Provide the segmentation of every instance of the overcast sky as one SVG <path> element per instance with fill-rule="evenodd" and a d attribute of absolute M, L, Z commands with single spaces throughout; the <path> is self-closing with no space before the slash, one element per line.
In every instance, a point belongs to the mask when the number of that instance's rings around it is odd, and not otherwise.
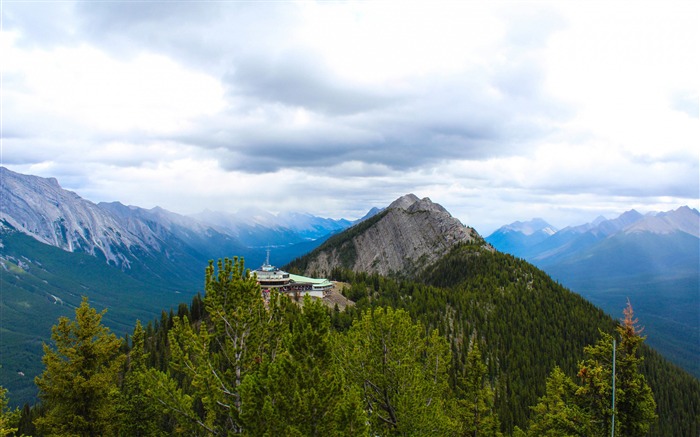
<path fill-rule="evenodd" d="M 700 74 L 700 2 L 567 2 L 377 2 L 220 2 L 67 2 L 2 1 L 0 44 L 2 76 L 2 165 L 17 172 L 57 178 L 63 187 L 93 201 L 117 201 L 146 208 L 158 206 L 184 214 L 210 210 L 235 211 L 253 206 L 273 212 L 289 210 L 352 220 L 409 192 L 444 205 L 452 214 L 484 235 L 509 222 L 541 217 L 558 227 L 587 222 L 601 214 L 611 218 L 633 207 L 642 212 L 700 206 L 700 132 L 698 86 Z"/>

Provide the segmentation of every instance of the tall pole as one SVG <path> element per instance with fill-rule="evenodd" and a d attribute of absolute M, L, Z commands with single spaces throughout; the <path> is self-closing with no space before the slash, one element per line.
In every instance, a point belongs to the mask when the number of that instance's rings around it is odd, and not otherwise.
<path fill-rule="evenodd" d="M 616 351 L 616 341 L 617 340 L 613 339 L 613 348 L 612 371 L 612 418 L 611 437 L 615 437 L 615 367 L 616 357 L 615 359 Z"/>

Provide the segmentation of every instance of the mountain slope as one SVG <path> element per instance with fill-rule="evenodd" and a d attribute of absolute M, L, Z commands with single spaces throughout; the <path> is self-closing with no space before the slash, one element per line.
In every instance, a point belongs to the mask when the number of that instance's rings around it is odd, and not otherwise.
<path fill-rule="evenodd" d="M 463 225 L 441 206 L 427 198 L 419 199 L 414 194 L 408 194 L 397 199 L 384 210 L 337 236 L 330 239 L 309 254 L 290 263 L 288 268 L 307 274 L 328 276 L 333 268 L 338 267 L 348 268 L 354 271 L 370 272 L 385 275 L 391 274 L 410 275 L 420 266 L 434 261 L 445 254 L 456 244 L 470 242 L 480 238 L 474 230 Z"/>
<path fill-rule="evenodd" d="M 377 233 L 381 223 L 411 226 L 411 232 L 425 235 L 413 236 L 414 241 L 431 241 L 435 230 L 429 226 L 414 226 L 414 222 L 387 220 L 388 214 L 404 215 L 418 200 L 404 197 L 378 215 L 332 238 L 309 255 L 290 264 L 290 268 L 313 270 L 319 266 L 318 259 L 324 259 L 333 279 L 349 283 L 345 294 L 357 303 L 347 311 L 356 316 L 368 307 L 387 306 L 403 308 L 430 329 L 436 329 L 450 341 L 454 364 L 453 381 L 459 380 L 471 342 L 479 341 L 487 363 L 489 376 L 496 392 L 496 406 L 504 432 L 510 433 L 516 425 L 524 428 L 531 414 L 530 408 L 544 392 L 546 378 L 555 366 L 559 366 L 574 379 L 585 347 L 598 341 L 600 330 L 613 333 L 615 321 L 594 305 L 554 281 L 545 273 L 527 262 L 494 250 L 476 236 L 454 244 L 431 261 L 411 265 L 412 275 L 382 276 L 377 266 L 358 262 L 361 253 L 377 253 Z M 700 408 L 700 382 L 664 359 L 652 350 L 645 347 L 645 374 L 658 400 L 660 420 L 650 435 L 697 435 Z M 386 252 L 399 253 L 404 250 L 406 229 L 397 229 L 380 239 Z M 341 256 L 350 244 L 358 255 L 349 262 Z M 443 233 L 441 241 L 453 240 L 449 233 Z M 383 269 L 394 274 L 398 270 Z"/>
<path fill-rule="evenodd" d="M 0 384 L 10 389 L 13 402 L 30 401 L 37 391 L 32 380 L 41 365 L 41 341 L 49 341 L 52 326 L 60 316 L 70 315 L 84 294 L 97 308 L 110 308 L 105 322 L 120 335 L 131 330 L 135 319 L 151 320 L 163 310 L 189 300 L 202 287 L 202 274 L 209 260 L 237 255 L 244 257 L 251 266 L 261 265 L 265 258 L 265 250 L 275 239 L 255 240 L 255 234 L 244 242 L 232 232 L 157 207 L 149 210 L 116 202 L 95 204 L 61 187 L 57 180 L 19 174 L 0 167 L 0 330 L 2 334 Z M 276 262 L 286 262 L 314 248 L 339 229 L 349 225 L 349 221 L 324 219 L 308 215 L 290 215 L 276 218 L 275 229 L 259 227 L 272 238 L 287 235 L 289 239 L 281 242 L 274 254 Z M 286 219 L 290 222 L 290 228 L 282 227 Z"/>
<path fill-rule="evenodd" d="M 2 338 L 0 342 L 0 385 L 9 389 L 12 401 L 15 405 L 34 401 L 36 394 L 34 379 L 41 371 L 42 342 L 49 342 L 52 327 L 60 316 L 73 316 L 75 308 L 80 304 L 82 296 L 88 296 L 92 305 L 98 309 L 109 308 L 104 320 L 111 329 L 120 334 L 131 331 L 136 319 L 147 321 L 152 319 L 164 309 L 168 309 L 187 299 L 201 287 L 201 281 L 177 284 L 167 283 L 154 276 L 143 275 L 145 279 L 136 279 L 119 269 L 107 264 L 104 258 L 95 257 L 83 252 L 69 252 L 41 242 L 4 224 L 0 226 L 0 323 Z M 201 277 L 204 266 L 199 268 Z"/>
<path fill-rule="evenodd" d="M 638 316 L 645 321 L 650 345 L 700 378 L 700 320 L 697 315 L 700 304 L 700 215 L 698 211 L 685 206 L 672 211 L 642 215 L 635 211 L 629 211 L 614 220 L 599 219 L 592 223 L 563 229 L 537 245 L 516 247 L 503 245 L 499 236 L 494 234 L 486 238 L 497 248 L 530 261 L 547 272 L 556 280 L 587 298 L 610 314 L 617 314 L 629 298 L 635 306 Z"/>

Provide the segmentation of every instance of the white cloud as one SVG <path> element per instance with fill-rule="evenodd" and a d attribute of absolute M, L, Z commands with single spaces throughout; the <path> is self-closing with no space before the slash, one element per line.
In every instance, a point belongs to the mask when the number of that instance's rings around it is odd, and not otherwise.
<path fill-rule="evenodd" d="M 78 129 L 98 132 L 97 136 L 108 134 L 125 133 L 136 130 L 151 134 L 167 134 L 179 131 L 197 117 L 212 115 L 225 107 L 222 85 L 215 79 L 204 74 L 190 71 L 162 55 L 143 53 L 126 61 L 115 59 L 96 48 L 85 44 L 75 47 L 60 47 L 49 51 L 41 49 L 23 50 L 11 45 L 12 35 L 4 35 L 11 42 L 3 44 L 4 72 L 14 78 L 13 87 L 5 92 L 2 98 L 12 105 L 12 110 L 22 115 L 58 120 Z"/>
<path fill-rule="evenodd" d="M 181 213 L 209 209 L 235 210 L 252 205 L 271 210 L 293 209 L 337 217 L 359 218 L 370 206 L 382 206 L 408 191 L 432 198 L 482 232 L 501 224 L 538 215 L 558 224 L 592 220 L 596 214 L 683 204 L 700 207 L 698 88 L 698 2 L 541 2 L 520 4 L 511 2 L 349 2 L 68 3 L 38 5 L 14 3 L 3 4 L 2 60 L 3 162 L 14 170 L 59 177 L 59 181 L 92 200 L 117 200 L 146 207 L 158 205 Z"/>

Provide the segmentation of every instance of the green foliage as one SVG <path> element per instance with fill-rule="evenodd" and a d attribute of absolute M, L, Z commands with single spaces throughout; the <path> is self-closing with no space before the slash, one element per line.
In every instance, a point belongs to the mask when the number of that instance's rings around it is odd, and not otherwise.
<path fill-rule="evenodd" d="M 457 416 L 459 420 L 460 434 L 466 436 L 501 436 L 500 429 L 500 422 L 495 411 L 495 394 L 490 382 L 487 377 L 487 366 L 482 360 L 482 356 L 479 347 L 478 340 L 474 334 L 472 338 L 472 344 L 467 356 L 462 378 L 460 378 L 457 391 L 461 397 L 457 400 Z"/>
<path fill-rule="evenodd" d="M 190 323 L 188 318 L 173 317 L 172 329 L 167 333 L 171 357 L 169 361 L 171 373 L 151 374 L 156 399 L 174 413 L 181 426 L 191 431 L 217 434 L 242 431 L 240 387 L 245 376 L 255 370 L 263 362 L 274 359 L 287 327 L 280 322 L 285 310 L 284 302 L 276 294 L 272 295 L 267 309 L 256 280 L 244 267 L 243 260 L 233 259 L 219 260 L 216 271 L 212 262 L 206 270 L 204 305 L 208 316 L 198 327 Z M 186 390 L 171 390 L 176 381 L 178 386 L 186 386 Z"/>
<path fill-rule="evenodd" d="M 601 331 L 610 334 L 615 332 L 616 323 L 598 308 L 556 283 L 534 266 L 505 254 L 490 251 L 474 245 L 462 245 L 423 271 L 418 282 L 404 281 L 335 269 L 332 278 L 352 284 L 348 290 L 357 300 L 357 305 L 346 310 L 346 314 L 355 317 L 367 308 L 385 306 L 404 309 L 429 328 L 437 328 L 450 342 L 453 359 L 450 381 L 455 386 L 465 365 L 470 335 L 475 329 L 479 332 L 489 379 L 494 383 L 495 405 L 503 433 L 510 434 L 516 425 L 525 430 L 532 413 L 529 406 L 536 404 L 545 391 L 545 384 L 549 371 L 558 365 L 566 375 L 577 375 L 585 346 L 595 344 L 601 337 Z M 640 351 L 644 359 L 639 366 L 654 394 L 658 409 L 659 420 L 650 427 L 650 435 L 697 435 L 700 430 L 700 381 L 672 365 L 657 353 L 641 344 Z"/>
<path fill-rule="evenodd" d="M 10 410 L 8 407 L 8 401 L 6 396 L 7 390 L 0 385 L 0 437 L 2 437 L 13 434 L 17 431 L 20 417 L 20 413 L 19 410 Z"/>
<path fill-rule="evenodd" d="M 347 380 L 362 390 L 364 400 L 368 413 L 372 435 L 443 435 L 453 430 L 453 422 L 446 412 L 449 389 L 447 379 L 447 367 L 451 361 L 447 343 L 435 330 L 427 334 L 422 324 L 413 322 L 405 311 L 388 308 L 377 308 L 363 313 L 361 319 L 355 321 L 348 332 L 340 355 Z"/>
<path fill-rule="evenodd" d="M 616 349 L 615 372 L 615 411 L 612 406 L 612 374 L 613 336 L 604 333 L 596 344 L 585 348 L 586 358 L 581 364 L 579 374 L 581 385 L 577 391 L 577 397 L 581 399 L 583 406 L 590 412 L 594 431 L 602 435 L 610 435 L 613 411 L 616 417 L 615 434 L 623 436 L 645 436 L 657 418 L 656 406 L 651 389 L 646 382 L 644 375 L 639 372 L 639 365 L 642 359 L 638 355 L 638 350 L 644 338 L 639 335 L 641 331 L 638 327 L 630 303 L 625 310 L 623 324 L 616 328 L 620 338 L 619 344 Z"/>
<path fill-rule="evenodd" d="M 533 409 L 535 414 L 529 430 L 529 435 L 536 436 L 544 435 L 561 436 L 612 435 L 613 414 L 616 418 L 614 435 L 625 436 L 642 436 L 647 435 L 656 418 L 655 410 L 656 406 L 651 391 L 638 367 L 641 359 L 638 355 L 638 349 L 643 341 L 630 304 L 624 311 L 625 317 L 622 325 L 617 327 L 620 341 L 615 353 L 615 387 L 615 405 L 612 404 L 613 386 L 613 336 L 602 332 L 602 337 L 596 344 L 585 347 L 586 359 L 580 363 L 579 377 L 582 383 L 578 386 L 557 367 L 548 379 L 546 393 Z"/>
<path fill-rule="evenodd" d="M 330 317 L 325 307 L 318 301 L 313 301 L 305 295 L 302 313 L 292 319 L 290 332 L 286 335 L 282 352 L 271 362 L 265 362 L 257 371 L 246 376 L 241 387 L 242 405 L 241 417 L 246 431 L 252 435 L 294 435 L 315 436 L 338 435 L 359 435 L 364 433 L 365 418 L 355 392 L 343 390 L 342 375 L 333 355 L 330 326 Z"/>
<path fill-rule="evenodd" d="M 125 436 L 151 436 L 166 435 L 162 428 L 164 424 L 160 414 L 159 405 L 148 396 L 148 381 L 146 377 L 147 369 L 146 365 L 148 357 L 144 349 L 145 331 L 138 320 L 132 336 L 132 346 L 129 352 L 120 392 L 116 405 L 116 411 L 118 434 Z"/>
<path fill-rule="evenodd" d="M 201 263 L 192 264 L 192 279 L 186 280 L 166 272 L 153 272 L 160 265 L 154 262 L 148 272 L 125 272 L 106 263 L 105 259 L 78 252 L 67 252 L 59 248 L 44 244 L 25 234 L 12 230 L 0 229 L 3 246 L 0 250 L 0 257 L 16 272 L 0 274 L 0 287 L 3 291 L 0 306 L 3 316 L 3 340 L 0 344 L 0 354 L 3 358 L 3 365 L 0 369 L 0 380 L 10 392 L 10 404 L 16 406 L 37 401 L 37 390 L 33 379 L 43 371 L 41 360 L 43 354 L 42 343 L 50 341 L 51 328 L 59 317 L 73 317 L 75 309 L 81 304 L 81 296 L 88 296 L 91 305 L 98 309 L 109 308 L 101 322 L 120 335 L 132 330 L 136 319 L 149 320 L 162 309 L 175 305 L 185 294 L 180 295 L 175 291 L 196 290 L 201 287 Z M 18 268 L 19 261 L 25 268 Z"/>
<path fill-rule="evenodd" d="M 344 291 L 358 301 L 341 312 L 306 298 L 301 304 L 274 292 L 267 303 L 241 260 L 223 260 L 206 268 L 205 297 L 195 296 L 190 306 L 182 305 L 133 332 L 125 364 L 117 353 L 112 359 L 121 373 L 113 378 L 120 385 L 107 388 L 115 407 L 112 411 L 113 425 L 104 434 L 135 435 L 494 435 L 598 435 L 611 413 L 609 402 L 611 332 L 620 335 L 617 388 L 617 435 L 697 435 L 700 400 L 698 381 L 673 368 L 643 345 L 634 322 L 619 326 L 592 305 L 557 284 L 530 264 L 476 245 L 459 246 L 412 281 L 335 269 L 332 276 L 349 284 Z M 567 377 L 587 368 L 579 385 Z M 649 385 L 657 398 L 659 422 L 654 424 L 654 402 Z M 47 418 L 56 406 L 45 400 L 46 414 Z"/>
<path fill-rule="evenodd" d="M 559 367 L 555 367 L 546 383 L 546 391 L 536 406 L 532 407 L 533 413 L 532 421 L 527 434 L 532 437 L 547 436 L 557 437 L 562 436 L 583 437 L 595 434 L 591 427 L 591 416 L 579 406 L 576 397 L 577 386 Z"/>
<path fill-rule="evenodd" d="M 35 421 L 39 430 L 47 434 L 65 434 L 85 436 L 107 435 L 113 431 L 114 399 L 117 394 L 118 375 L 124 358 L 120 351 L 121 341 L 100 323 L 104 312 L 99 313 L 88 305 L 87 298 L 83 298 L 81 305 L 77 308 L 74 322 L 63 316 L 52 330 L 52 339 L 55 344 L 55 349 L 45 344 L 43 362 L 46 367 L 42 375 L 35 379 L 46 409 L 45 414 Z"/>

